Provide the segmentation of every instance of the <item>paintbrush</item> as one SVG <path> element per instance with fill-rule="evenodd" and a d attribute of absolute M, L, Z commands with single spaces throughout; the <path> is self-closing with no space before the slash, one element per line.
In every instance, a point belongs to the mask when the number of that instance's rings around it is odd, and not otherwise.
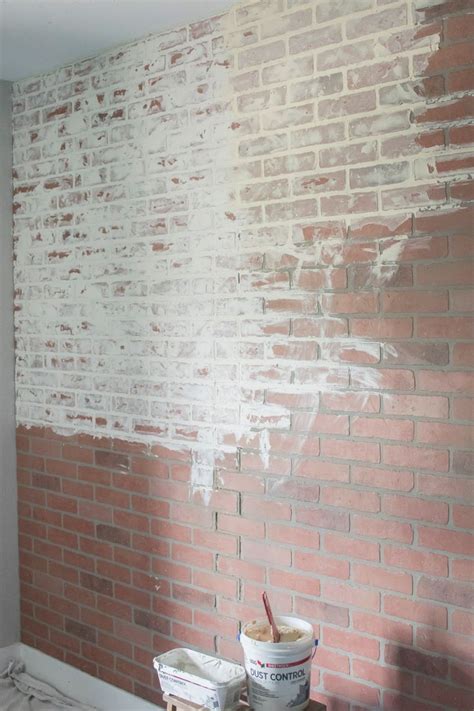
<path fill-rule="evenodd" d="M 267 594 L 264 591 L 262 594 L 262 598 L 268 620 L 271 628 L 272 636 L 272 641 L 277 644 L 280 640 L 280 634 L 276 625 Z"/>

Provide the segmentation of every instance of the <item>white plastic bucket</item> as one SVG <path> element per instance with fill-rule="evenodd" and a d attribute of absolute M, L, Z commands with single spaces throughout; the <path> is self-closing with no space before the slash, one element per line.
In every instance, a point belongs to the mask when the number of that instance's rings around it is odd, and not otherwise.
<path fill-rule="evenodd" d="M 313 626 L 304 620 L 287 616 L 275 617 L 276 624 L 288 626 L 305 632 L 304 637 L 294 642 L 278 643 L 258 641 L 246 635 L 246 629 L 251 625 L 265 624 L 266 620 L 253 621 L 244 626 L 240 639 L 244 652 L 245 668 L 247 675 L 250 707 L 255 711 L 301 711 L 308 706 L 310 697 L 310 684 L 311 664 L 318 642 L 314 640 Z"/>

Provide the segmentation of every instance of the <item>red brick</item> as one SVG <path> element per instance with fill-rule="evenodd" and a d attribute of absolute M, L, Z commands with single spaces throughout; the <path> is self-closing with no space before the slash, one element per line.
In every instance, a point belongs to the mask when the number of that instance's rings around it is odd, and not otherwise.
<path fill-rule="evenodd" d="M 44 460 L 42 457 L 25 454 L 17 453 L 17 466 L 21 468 L 27 469 L 31 469 L 37 471 L 43 472 L 45 468 L 44 464 Z"/>
<path fill-rule="evenodd" d="M 466 257 L 471 258 L 474 254 L 474 246 L 470 235 L 453 235 L 449 240 L 449 249 L 450 253 L 453 257 L 460 258 Z M 463 199 L 470 199 L 466 197 L 466 192 L 463 188 L 462 193 Z M 451 309 L 454 310 L 453 304 Z M 474 200 L 474 193 L 472 197 Z"/>
<path fill-rule="evenodd" d="M 298 413 L 294 415 L 292 422 L 293 429 L 308 432 L 312 432 L 315 434 L 337 434 L 344 435 L 349 434 L 349 420 L 347 416 L 343 415 L 328 415 L 320 413 Z"/>
<path fill-rule="evenodd" d="M 352 476 L 351 480 L 355 484 L 376 488 L 389 489 L 403 491 L 412 491 L 414 483 L 413 474 L 407 471 L 397 471 L 356 466 L 352 465 Z"/>
<path fill-rule="evenodd" d="M 456 665 L 452 668 L 451 676 L 454 683 L 472 689 L 473 665 L 462 661 L 458 661 Z"/>
<path fill-rule="evenodd" d="M 349 579 L 349 562 L 315 553 L 308 553 L 297 549 L 294 554 L 293 566 L 298 570 L 314 573 L 312 575 L 322 575 L 336 578 L 345 579 Z"/>
<path fill-rule="evenodd" d="M 474 528 L 474 507 L 465 505 L 455 504 L 452 506 L 453 516 L 455 526 L 462 528 Z"/>
<path fill-rule="evenodd" d="M 147 478 L 124 473 L 113 473 L 112 480 L 114 487 L 127 491 L 130 491 L 135 493 L 148 495 L 150 492 L 150 480 Z M 107 496 L 112 504 L 114 500 L 119 501 L 120 497 L 122 501 L 124 501 L 129 498 L 126 494 L 115 491 L 108 487 L 100 490 L 102 498 L 106 500 Z M 107 480 L 99 483 L 108 484 Z M 118 505 L 124 508 L 124 504 L 117 504 Z M 96 491 L 98 491 L 100 487 L 96 487 Z"/>
<path fill-rule="evenodd" d="M 430 578 L 422 576 L 418 584 L 417 593 L 420 597 L 470 609 L 473 601 L 473 595 L 472 586 L 467 584 L 444 579 Z"/>
<path fill-rule="evenodd" d="M 447 628 L 448 615 L 447 608 L 422 601 L 417 601 L 385 594 L 384 599 L 384 610 L 387 614 L 398 618 L 445 629 Z"/>
<path fill-rule="evenodd" d="M 213 642 L 214 638 L 211 634 L 174 622 L 172 628 L 173 637 L 175 637 L 187 646 L 191 645 L 200 648 L 209 653 L 213 651 Z"/>
<path fill-rule="evenodd" d="M 471 474 L 473 470 L 474 464 L 474 452 L 470 451 L 454 451 L 452 458 L 452 472 L 457 475 L 464 475 Z"/>
<path fill-rule="evenodd" d="M 324 674 L 324 686 L 325 690 L 335 694 L 341 694 L 363 704 L 367 705 L 378 706 L 380 699 L 380 693 L 379 689 L 352 681 L 352 680 L 326 673 Z"/>
<path fill-rule="evenodd" d="M 452 499 L 470 500 L 474 492 L 474 485 L 471 479 L 467 477 L 460 478 L 456 477 L 436 475 L 419 475 L 418 480 L 418 492 L 427 496 L 434 496 L 445 497 L 449 496 Z"/>
<path fill-rule="evenodd" d="M 427 501 L 421 497 L 411 497 L 395 495 L 384 495 L 382 498 L 382 510 L 390 515 L 415 520 L 427 521 L 435 523 L 447 523 L 449 515 L 448 504 L 441 502 L 435 502 Z"/>
<path fill-rule="evenodd" d="M 441 702 L 444 706 L 448 705 L 455 708 L 468 710 L 472 703 L 472 695 L 471 691 L 461 689 L 452 685 L 444 684 L 421 676 L 417 678 L 416 691 L 420 697 L 437 703 Z"/>
<path fill-rule="evenodd" d="M 87 464 L 93 464 L 94 460 L 94 453 L 92 449 L 81 447 L 71 444 L 64 444 L 62 448 L 62 454 L 63 458 L 69 460 L 80 463 Z"/>
<path fill-rule="evenodd" d="M 31 440 L 31 450 L 33 454 L 42 455 L 48 457 L 57 458 L 61 457 L 62 448 L 60 442 L 52 440 L 46 439 L 39 439 L 32 437 Z"/>
<path fill-rule="evenodd" d="M 319 596 L 320 592 L 320 582 L 312 576 L 306 576 L 294 573 L 290 573 L 285 570 L 284 572 L 278 569 L 270 569 L 268 575 L 270 584 L 275 587 L 284 587 L 305 595 L 313 596 Z"/>
<path fill-rule="evenodd" d="M 413 584 L 411 575 L 383 569 L 358 563 L 352 565 L 352 580 L 363 585 L 368 585 L 384 589 L 392 590 L 396 592 L 411 593 Z"/>
<path fill-rule="evenodd" d="M 447 398 L 443 397 L 430 396 L 389 394 L 382 396 L 384 412 L 388 414 L 434 418 L 447 418 L 449 403 Z"/>
<path fill-rule="evenodd" d="M 452 361 L 454 366 L 463 366 L 470 367 L 474 361 L 474 345 L 471 343 L 456 343 L 453 348 L 453 354 Z"/>
<path fill-rule="evenodd" d="M 358 388 L 364 389 L 376 387 L 379 390 L 413 390 L 415 385 L 413 372 L 408 370 L 391 368 L 387 369 L 378 368 L 368 372 L 368 370 L 363 368 L 351 368 L 351 377 L 353 385 Z"/>
<path fill-rule="evenodd" d="M 408 441 L 413 440 L 414 428 L 414 423 L 408 420 L 398 420 L 375 418 L 353 417 L 351 424 L 351 435 L 358 437 L 379 438 Z"/>
<path fill-rule="evenodd" d="M 452 71 L 448 74 L 447 81 L 447 91 L 454 93 L 464 91 L 471 91 L 474 87 L 474 81 L 472 77 L 472 73 L 470 67 L 457 71 Z"/>
<path fill-rule="evenodd" d="M 85 466 L 79 466 L 77 469 L 77 475 L 80 480 L 95 484 L 110 485 L 111 479 L 111 474 L 109 471 Z"/>
<path fill-rule="evenodd" d="M 352 517 L 352 526 L 355 534 L 364 536 L 368 536 L 384 540 L 384 539 L 393 540 L 403 543 L 411 543 L 413 540 L 413 530 L 411 525 L 407 523 L 401 523 L 385 519 L 365 517 L 355 513 Z"/>
<path fill-rule="evenodd" d="M 379 318 L 375 319 L 367 318 L 362 319 L 352 318 L 350 326 L 350 331 L 352 336 L 358 336 L 368 338 L 378 338 L 382 339 L 389 338 L 403 338 L 411 336 L 413 330 L 412 319 L 408 318 L 395 318 L 385 319 Z"/>
<path fill-rule="evenodd" d="M 172 560 L 178 562 L 210 570 L 213 566 L 214 557 L 213 553 L 203 550 L 198 550 L 194 547 L 174 543 L 172 549 Z"/>
<path fill-rule="evenodd" d="M 443 450 L 426 449 L 419 447 L 411 447 L 399 445 L 387 445 L 382 446 L 382 459 L 383 463 L 391 465 L 424 469 L 431 469 L 442 472 L 447 471 L 449 462 L 448 452 Z"/>
<path fill-rule="evenodd" d="M 359 461 L 366 461 L 376 463 L 380 462 L 380 456 L 379 445 L 374 443 L 357 442 L 346 440 L 332 440 L 326 439 L 321 441 L 321 452 L 323 456 L 326 456 Z"/>
<path fill-rule="evenodd" d="M 319 623 L 320 620 L 341 627 L 348 627 L 349 621 L 348 609 L 338 606 L 314 600 L 310 600 L 303 598 L 295 597 L 295 609 L 296 613 L 301 615 L 310 620 Z"/>
<path fill-rule="evenodd" d="M 409 341 L 391 341 L 382 345 L 382 359 L 384 363 L 404 365 L 447 365 L 449 361 L 449 348 L 447 343 L 440 343 L 432 342 L 428 343 Z"/>
<path fill-rule="evenodd" d="M 125 455 L 103 450 L 95 450 L 95 461 L 96 465 L 115 470 L 129 472 L 129 458 Z"/>
<path fill-rule="evenodd" d="M 420 124 L 433 122 L 438 123 L 445 122 L 454 122 L 460 120 L 466 119 L 472 116 L 474 104 L 468 96 L 461 99 L 442 104 L 432 108 L 428 108 L 416 116 L 416 122 Z"/>
<path fill-rule="evenodd" d="M 217 561 L 217 568 L 218 572 L 227 575 L 233 575 L 262 583 L 265 578 L 265 570 L 263 564 L 249 563 L 248 561 L 236 560 L 232 558 L 226 558 L 220 555 Z"/>
<path fill-rule="evenodd" d="M 369 542 L 365 540 L 358 540 L 351 537 L 336 533 L 326 533 L 324 537 L 324 550 L 329 553 L 345 556 L 351 559 L 359 559 L 379 562 L 380 558 L 380 547 L 378 543 Z"/>
<path fill-rule="evenodd" d="M 454 126 L 450 128 L 449 133 L 450 143 L 457 145 L 462 145 L 466 143 L 474 143 L 474 126 L 470 125 L 466 125 L 464 126 Z"/>
<path fill-rule="evenodd" d="M 319 667 L 333 671 L 348 674 L 349 672 L 349 660 L 347 656 L 330 650 L 325 647 L 323 647 L 318 650 L 318 667 Z"/>
<path fill-rule="evenodd" d="M 414 291 L 404 292 L 395 291 L 391 292 L 385 292 L 383 299 L 383 309 L 388 312 L 403 313 L 409 313 L 432 312 L 439 313 L 448 309 L 448 295 L 446 291 Z"/>
<path fill-rule="evenodd" d="M 324 529 L 343 531 L 349 531 L 349 514 L 345 512 L 336 511 L 324 508 L 319 508 L 312 507 L 308 508 L 296 508 L 296 521 Z"/>
<path fill-rule="evenodd" d="M 465 394 L 474 390 L 474 378 L 471 373 L 458 371 L 434 371 L 432 370 L 426 371 L 420 370 L 417 374 L 418 389 L 443 392 L 459 392 Z"/>
<path fill-rule="evenodd" d="M 415 321 L 415 335 L 422 338 L 468 339 L 472 337 L 474 333 L 471 321 L 467 318 L 450 316 L 445 318 L 425 317 L 418 317 Z"/>
<path fill-rule="evenodd" d="M 323 635 L 323 644 L 352 653 L 357 649 L 357 655 L 377 660 L 380 653 L 380 646 L 378 641 L 350 631 L 336 629 L 329 627 L 325 627 Z"/>
<path fill-rule="evenodd" d="M 359 412 L 378 413 L 380 410 L 380 395 L 373 393 L 359 393 L 346 392 L 342 393 L 322 393 L 322 403 L 326 409 Z"/>
<path fill-rule="evenodd" d="M 98 524 L 96 528 L 97 537 L 102 540 L 108 541 L 110 542 L 128 546 L 130 545 L 130 535 L 129 531 L 123 529 L 115 526 L 104 524 Z"/>
<path fill-rule="evenodd" d="M 48 573 L 53 577 L 59 578 L 62 580 L 69 582 L 73 584 L 77 584 L 79 580 L 79 571 L 75 568 L 55 562 L 49 560 L 48 567 Z"/>
<path fill-rule="evenodd" d="M 472 281 L 472 266 L 463 262 L 455 262 L 443 264 L 425 264 L 416 266 L 416 276 L 417 284 L 421 286 L 461 286 L 465 285 L 470 286 Z"/>
<path fill-rule="evenodd" d="M 319 533 L 311 529 L 295 526 L 289 526 L 278 524 L 267 524 L 267 537 L 269 541 L 276 542 L 297 547 L 301 547 L 315 549 L 319 549 Z"/>
<path fill-rule="evenodd" d="M 417 646 L 430 652 L 438 653 L 440 652 L 460 660 L 463 662 L 471 662 L 472 658 L 472 651 L 469 639 L 465 636 L 452 633 L 444 630 L 436 629 L 431 630 L 426 627 L 419 627 L 417 631 L 416 640 Z"/>
<path fill-rule="evenodd" d="M 439 678 L 447 677 L 448 671 L 448 664 L 447 660 L 441 657 L 424 654 L 412 649 L 404 648 L 391 645 L 387 645 L 385 653 L 385 661 L 394 666 L 404 668 L 416 672 Z"/>
<path fill-rule="evenodd" d="M 457 559 L 452 562 L 452 575 L 454 579 L 474 582 L 474 562 L 471 557 L 471 560 L 463 559 Z"/>
<path fill-rule="evenodd" d="M 213 531 L 214 532 L 203 531 L 195 529 L 193 533 L 193 542 L 195 545 L 209 548 L 223 554 L 230 555 L 237 553 L 237 537 L 233 535 L 223 534 Z"/>
<path fill-rule="evenodd" d="M 350 581 L 321 580 L 321 593 L 323 598 L 349 606 L 377 612 L 380 610 L 380 593 L 376 591 L 372 591 L 364 590 L 364 596 L 358 596 L 355 600 L 352 584 Z"/>
<path fill-rule="evenodd" d="M 474 294 L 472 290 L 464 289 L 450 291 L 450 297 L 451 309 L 455 311 L 465 311 L 470 312 L 474 310 Z"/>
<path fill-rule="evenodd" d="M 384 562 L 388 565 L 425 573 L 429 575 L 442 576 L 446 577 L 448 574 L 448 557 L 431 553 L 428 554 L 417 550 L 386 545 L 384 548 L 383 557 Z"/>
<path fill-rule="evenodd" d="M 437 212 L 436 216 L 415 216 L 414 229 L 416 233 L 443 233 L 460 232 L 469 230 L 472 223 L 472 208 L 467 207 L 459 209 L 455 209 L 448 212 Z"/>
<path fill-rule="evenodd" d="M 474 61 L 474 46 L 470 43 L 458 43 L 458 44 L 440 47 L 429 59 L 429 71 L 433 74 L 447 70 L 464 66 L 469 67 Z M 422 68 L 417 66 L 417 69 Z"/>
<path fill-rule="evenodd" d="M 411 693 L 414 687 L 414 683 L 412 674 L 396 669 L 392 669 L 375 664 L 367 661 L 355 659 L 353 662 L 353 672 L 356 677 L 376 684 L 385 689 L 390 688 L 407 693 Z"/>
<path fill-rule="evenodd" d="M 158 476 L 164 478 L 168 478 L 169 474 L 169 465 L 159 459 L 150 459 L 133 457 L 131 463 L 131 468 L 133 473 L 148 476 Z"/>
<path fill-rule="evenodd" d="M 469 612 L 465 612 L 461 610 L 456 610 L 452 612 L 451 623 L 451 627 L 453 632 L 462 634 L 467 635 L 471 635 L 474 631 L 474 614 Z"/>
<path fill-rule="evenodd" d="M 344 313 L 349 314 L 376 313 L 378 310 L 378 295 L 369 293 L 356 293 L 335 294 L 323 294 L 321 297 L 321 307 L 324 312 L 330 314 L 337 314 Z"/>
<path fill-rule="evenodd" d="M 374 492 L 369 492 L 357 491 L 351 488 L 323 487 L 321 490 L 321 503 L 326 505 L 358 510 L 376 512 L 380 511 L 380 496 Z"/>
<path fill-rule="evenodd" d="M 469 554 L 469 551 L 472 551 L 474 542 L 474 536 L 470 534 L 451 530 L 444 528 L 437 528 L 419 527 L 419 545 L 436 550 L 443 550 L 458 554 Z"/>
<path fill-rule="evenodd" d="M 260 561 L 266 563 L 270 563 L 274 565 L 278 564 L 290 567 L 292 558 L 290 550 L 277 545 L 273 543 L 252 542 L 242 538 L 241 545 L 241 555 L 243 560 Z"/>
<path fill-rule="evenodd" d="M 251 518 L 262 518 L 266 520 L 289 520 L 291 517 L 291 508 L 287 503 L 275 501 L 276 502 L 267 501 L 257 498 L 252 498 L 248 496 L 244 496 L 242 500 L 242 514 Z"/>
<path fill-rule="evenodd" d="M 388 640 L 407 645 L 412 644 L 413 638 L 413 630 L 412 625 L 388 620 L 386 617 L 358 611 L 353 611 L 353 625 L 354 629 L 380 638 L 383 640 Z"/>
<path fill-rule="evenodd" d="M 95 486 L 95 499 L 99 502 L 120 508 L 129 508 L 130 504 L 130 495 L 121 491 L 117 491 L 109 487 Z"/>

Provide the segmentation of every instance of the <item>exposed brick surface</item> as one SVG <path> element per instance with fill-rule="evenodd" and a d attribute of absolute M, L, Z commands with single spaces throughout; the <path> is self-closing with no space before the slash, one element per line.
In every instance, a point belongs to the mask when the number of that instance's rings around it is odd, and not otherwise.
<path fill-rule="evenodd" d="M 241 3 L 225 15 L 167 32 L 14 85 L 14 210 L 19 504 L 23 641 L 143 697 L 159 700 L 152 656 L 180 644 L 238 658 L 237 624 L 262 612 L 258 595 L 266 587 L 277 610 L 309 618 L 322 642 L 315 659 L 312 694 L 332 710 L 462 711 L 472 708 L 472 470 L 473 355 L 472 346 L 472 128 L 471 16 L 468 2 L 408 0 L 263 0 Z"/>

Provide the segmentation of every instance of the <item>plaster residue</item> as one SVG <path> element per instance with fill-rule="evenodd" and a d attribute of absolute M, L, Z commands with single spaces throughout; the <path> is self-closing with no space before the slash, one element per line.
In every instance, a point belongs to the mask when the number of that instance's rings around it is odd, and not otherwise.
<path fill-rule="evenodd" d="M 372 273 L 379 279 L 381 284 L 389 281 L 398 270 L 400 257 L 402 256 L 405 245 L 408 238 L 405 234 L 387 247 L 380 245 L 380 251 L 376 259 L 371 267 Z"/>
<path fill-rule="evenodd" d="M 216 471 L 244 442 L 259 454 L 264 472 L 270 468 L 272 432 L 291 430 L 294 408 L 317 414 L 319 394 L 354 391 L 366 397 L 381 384 L 380 368 L 384 341 L 352 334 L 351 317 L 377 318 L 379 313 L 330 308 L 323 295 L 378 293 L 396 277 L 406 248 L 422 240 L 401 232 L 405 217 L 389 210 L 373 218 L 387 185 L 371 185 L 383 171 L 401 187 L 414 187 L 408 167 L 393 169 L 379 151 L 385 138 L 415 136 L 417 130 L 396 102 L 422 102 L 410 56 L 410 75 L 402 82 L 405 63 L 398 64 L 376 115 L 319 117 L 327 101 L 346 99 L 339 79 L 327 83 L 326 58 L 315 66 L 313 54 L 286 53 L 289 46 L 273 32 L 305 33 L 313 18 L 307 7 L 282 16 L 277 3 L 241 4 L 225 16 L 188 31 L 153 37 L 42 78 L 43 86 L 31 96 L 26 82 L 15 86 L 18 109 L 15 126 L 16 200 L 15 226 L 17 307 L 17 416 L 22 424 L 47 424 L 64 433 L 81 431 L 149 442 L 158 440 L 176 451 L 192 451 L 190 490 L 207 505 L 218 482 Z M 385 28 L 374 41 L 376 57 L 417 52 L 428 55 L 437 45 L 438 35 L 419 35 L 411 24 L 398 32 Z M 351 175 L 358 165 L 344 162 L 354 147 L 368 184 Z M 342 61 L 347 47 L 332 41 L 332 57 Z M 365 81 L 362 69 L 356 66 L 352 79 L 357 83 Z M 321 152 L 327 151 L 327 170 L 321 167 Z M 336 61 L 330 73 L 344 71 Z"/>

